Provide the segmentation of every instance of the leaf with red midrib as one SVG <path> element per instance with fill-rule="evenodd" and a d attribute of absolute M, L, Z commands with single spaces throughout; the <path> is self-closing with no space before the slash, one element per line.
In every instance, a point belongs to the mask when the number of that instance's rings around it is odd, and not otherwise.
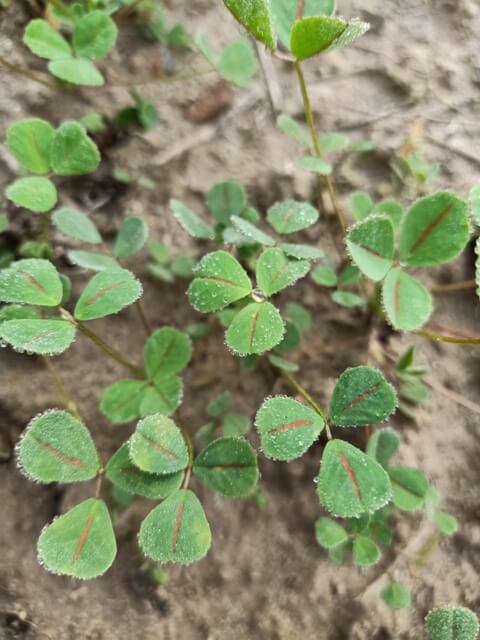
<path fill-rule="evenodd" d="M 153 414 L 140 421 L 129 442 L 131 458 L 135 465 L 144 471 L 163 475 L 175 473 L 184 470 L 188 463 L 188 453 L 184 438 L 180 430 L 176 425 L 174 421 L 160 414 Z"/>
<path fill-rule="evenodd" d="M 0 273 L 0 301 L 24 304 L 32 304 L 41 306 L 52 307 L 58 305 L 61 301 L 63 293 L 62 284 L 57 270 L 50 261 L 43 259 L 25 259 L 14 262 L 9 268 L 3 269 Z"/>
<path fill-rule="evenodd" d="M 99 272 L 89 281 L 75 307 L 74 314 L 75 318 L 82 321 L 95 319 L 116 313 L 137 300 L 142 293 L 142 286 L 132 273 L 123 269 Z"/>

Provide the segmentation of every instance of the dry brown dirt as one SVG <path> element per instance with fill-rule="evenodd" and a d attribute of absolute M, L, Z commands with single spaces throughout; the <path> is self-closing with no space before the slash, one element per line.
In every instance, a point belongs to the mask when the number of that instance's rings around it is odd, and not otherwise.
<path fill-rule="evenodd" d="M 322 443 L 294 464 L 271 463 L 260 456 L 261 485 L 269 501 L 262 511 L 246 500 L 226 500 L 198 486 L 213 532 L 213 546 L 206 559 L 190 567 L 172 567 L 167 586 L 151 586 L 135 542 L 138 525 L 150 506 L 142 500 L 117 517 L 119 553 L 113 568 L 102 578 L 86 583 L 50 575 L 37 564 L 34 545 L 41 528 L 54 516 L 89 494 L 88 485 L 64 488 L 31 484 L 17 472 L 11 456 L 14 443 L 31 416 L 59 402 L 41 361 L 0 350 L 0 638 L 75 640 L 389 640 L 422 639 L 422 619 L 431 606 L 457 602 L 480 611 L 479 415 L 438 390 L 418 412 L 416 422 L 397 416 L 390 423 L 401 431 L 403 442 L 398 461 L 421 467 L 444 494 L 446 508 L 458 517 L 462 527 L 454 537 L 434 540 L 431 527 L 416 514 L 402 516 L 396 523 L 395 542 L 378 566 L 366 570 L 334 566 L 314 541 L 313 526 L 321 511 L 314 489 Z M 354 138 L 368 137 L 378 145 L 375 152 L 338 167 L 338 185 L 343 203 L 351 189 L 365 189 L 377 198 L 392 194 L 390 163 L 407 132 L 422 118 L 427 152 L 443 164 L 439 185 L 466 194 L 479 173 L 480 7 L 476 0 L 406 0 L 402 2 L 374 0 L 338 0 L 340 13 L 370 20 L 372 31 L 354 47 L 305 64 L 320 129 L 349 132 Z M 248 91 L 234 90 L 233 109 L 209 124 L 193 124 L 184 117 L 185 108 L 218 81 L 209 75 L 191 81 L 150 83 L 140 90 L 157 104 L 161 121 L 154 130 L 103 141 L 104 168 L 91 178 L 64 181 L 64 198 L 89 210 L 109 239 L 122 217 L 136 212 L 148 220 L 152 235 L 176 250 L 201 251 L 172 220 L 165 203 L 173 196 L 197 205 L 208 188 L 219 179 L 233 178 L 245 182 L 251 202 L 263 210 L 279 197 L 313 197 L 313 183 L 293 165 L 298 149 L 275 128 L 266 90 L 260 77 Z M 15 119 L 27 116 L 49 117 L 54 123 L 96 109 L 110 116 L 129 99 L 123 83 L 147 76 L 156 64 L 174 64 L 178 70 L 194 65 L 192 54 L 168 56 L 161 47 L 143 42 L 134 23 L 125 25 L 108 69 L 109 84 L 106 89 L 56 92 L 1 70 L 0 133 Z M 310 280 L 279 298 L 281 306 L 293 299 L 304 301 L 315 317 L 307 346 L 296 352 L 304 385 L 322 401 L 327 398 L 334 380 L 346 366 L 365 363 L 367 323 L 359 314 L 339 310 Z M 186 375 L 184 420 L 192 431 L 204 424 L 206 402 L 225 387 L 232 392 L 236 408 L 253 415 L 266 394 L 288 388 L 258 373 L 242 372 L 216 331 L 200 346 Z M 112 427 L 98 410 L 100 390 L 125 374 L 113 363 L 103 360 L 91 344 L 80 338 L 57 363 L 102 451 L 108 456 L 130 434 L 131 426 Z M 389 336 L 390 346 L 397 351 L 416 343 L 420 360 L 431 369 L 430 380 L 475 401 L 480 377 L 478 352 L 475 348 L 432 344 L 410 336 Z M 187 305 L 182 285 L 163 285 L 148 278 L 145 254 L 131 265 L 145 278 L 145 305 L 155 326 L 172 323 L 181 328 L 198 317 Z M 218 44 L 238 35 L 237 27 L 217 1 L 203 0 L 176 3 L 165 1 L 170 15 L 207 34 Z M 45 66 L 21 45 L 20 36 L 28 17 L 25 3 L 14 0 L 9 9 L 0 11 L 0 56 L 41 71 Z M 479 306 L 473 292 L 436 295 L 436 322 L 478 334 Z M 138 360 L 144 337 L 132 308 L 111 320 L 94 322 L 95 330 Z M 414 606 L 393 614 L 378 596 L 389 575 L 411 585 Z M 275 78 L 282 91 L 284 111 L 301 117 L 301 103 L 291 68 L 275 61 Z M 109 177 L 113 165 L 150 176 L 157 183 L 154 191 L 117 185 Z M 431 278 L 438 283 L 473 277 L 471 251 L 452 267 L 440 269 Z M 12 179 L 16 168 L 3 147 L 0 152 L 0 187 Z M 10 241 L 18 243 L 18 233 L 32 234 L 33 222 L 11 210 L 16 230 Z M 308 236 L 328 248 L 325 223 Z M 65 266 L 80 288 L 86 276 Z M 57 259 L 64 266 L 65 239 L 60 238 Z"/>

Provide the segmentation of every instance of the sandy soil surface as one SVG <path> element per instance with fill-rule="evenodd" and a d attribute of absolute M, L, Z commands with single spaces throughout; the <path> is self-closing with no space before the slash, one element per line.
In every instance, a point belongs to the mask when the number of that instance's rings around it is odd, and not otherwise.
<path fill-rule="evenodd" d="M 398 459 L 401 463 L 421 466 L 445 496 L 445 507 L 459 518 L 462 527 L 455 537 L 438 539 L 419 515 L 406 515 L 396 523 L 395 542 L 378 566 L 366 570 L 334 566 L 314 540 L 313 525 L 321 513 L 314 485 L 322 444 L 318 443 L 303 459 L 286 465 L 261 459 L 262 487 L 269 501 L 262 511 L 249 501 L 223 499 L 197 485 L 212 527 L 214 542 L 208 558 L 191 567 L 172 567 L 167 586 L 151 585 L 136 545 L 136 531 L 150 505 L 140 500 L 117 517 L 119 556 L 107 575 L 88 584 L 50 575 L 37 564 L 34 543 L 44 523 L 90 493 L 88 486 L 62 488 L 33 485 L 16 472 L 11 449 L 30 417 L 59 403 L 41 362 L 3 349 L 0 354 L 0 638 L 75 640 L 324 640 L 406 640 L 422 638 L 422 617 L 434 604 L 457 603 L 479 609 L 480 524 L 478 502 L 480 438 L 480 415 L 438 390 L 412 421 L 397 415 L 390 423 L 401 431 L 403 443 Z M 343 202 L 352 189 L 365 189 L 377 198 L 392 194 L 390 162 L 406 134 L 422 118 L 428 154 L 443 163 L 439 184 L 464 194 L 478 179 L 480 165 L 478 111 L 480 100 L 480 60 L 478 54 L 480 10 L 477 0 L 407 0 L 401 3 L 376 0 L 338 0 L 340 14 L 368 19 L 373 29 L 356 47 L 305 65 L 320 129 L 346 131 L 356 139 L 367 137 L 375 141 L 378 151 L 338 166 L 338 186 Z M 124 215 L 140 213 L 151 226 L 151 233 L 175 250 L 201 251 L 171 219 L 166 203 L 173 196 L 198 205 L 207 189 L 219 179 L 232 178 L 245 182 L 251 202 L 263 210 L 280 197 L 313 198 L 314 184 L 294 167 L 297 148 L 276 129 L 268 95 L 261 78 L 247 91 L 234 90 L 231 111 L 207 124 L 194 124 L 185 117 L 185 109 L 212 89 L 219 80 L 208 74 L 192 81 L 150 83 L 141 91 L 158 105 L 161 122 L 154 130 L 103 141 L 104 167 L 92 177 L 64 182 L 63 198 L 89 210 L 108 239 Z M 96 109 L 110 116 L 129 100 L 125 83 L 149 75 L 158 64 L 187 68 L 196 62 L 191 54 L 169 56 L 159 47 L 139 40 L 136 25 L 126 24 L 107 72 L 108 88 L 60 93 L 1 71 L 0 132 L 15 118 L 34 115 L 58 122 Z M 335 378 L 347 366 L 366 362 L 366 321 L 356 313 L 341 310 L 309 280 L 280 297 L 281 306 L 291 299 L 301 300 L 315 315 L 307 346 L 295 352 L 304 385 L 322 401 L 329 396 Z M 192 432 L 204 423 L 207 400 L 226 387 L 233 393 L 235 408 L 253 415 L 267 394 L 289 389 L 259 373 L 242 372 L 215 332 L 200 346 L 186 375 L 184 418 Z M 89 342 L 79 338 L 70 351 L 56 361 L 102 451 L 108 456 L 129 434 L 132 426 L 112 427 L 98 409 L 100 390 L 124 374 L 114 363 L 103 361 Z M 397 352 L 409 344 L 418 344 L 419 359 L 431 369 L 430 380 L 475 402 L 480 378 L 479 354 L 474 348 L 432 344 L 413 337 L 391 337 L 382 329 L 381 334 Z M 145 254 L 131 264 L 146 281 L 145 306 L 156 327 L 170 322 L 181 328 L 197 318 L 178 288 L 149 280 Z M 234 21 L 213 0 L 194 0 L 180 3 L 165 2 L 170 15 L 207 34 L 219 45 L 239 34 Z M 20 35 L 29 16 L 23 2 L 0 12 L 0 55 L 39 71 L 45 67 L 20 44 Z M 436 296 L 436 322 L 478 334 L 479 306 L 472 292 Z M 131 308 L 109 322 L 95 321 L 95 329 L 130 354 L 140 354 L 144 337 Z M 413 607 L 393 614 L 378 596 L 389 576 L 407 582 L 413 590 Z M 275 61 L 275 81 L 282 92 L 283 111 L 301 117 L 301 103 L 291 68 Z M 473 252 L 468 253 L 452 267 L 439 269 L 432 278 L 439 283 L 472 277 Z M 116 184 L 110 177 L 112 167 L 122 167 L 134 175 L 148 175 L 157 183 L 154 191 Z M 16 168 L 3 147 L 0 153 L 0 187 L 12 178 Z M 19 216 L 11 242 L 35 229 L 31 218 Z M 328 248 L 325 223 L 304 236 Z M 65 240 L 55 257 L 64 266 Z M 86 278 L 70 267 L 79 288 Z"/>

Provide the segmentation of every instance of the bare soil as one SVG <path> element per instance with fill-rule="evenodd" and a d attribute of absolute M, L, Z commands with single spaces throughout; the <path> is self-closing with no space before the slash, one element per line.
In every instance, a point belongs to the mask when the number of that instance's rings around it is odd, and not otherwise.
<path fill-rule="evenodd" d="M 146 577 L 144 562 L 136 547 L 136 531 L 150 504 L 141 500 L 117 515 L 118 557 L 112 569 L 102 578 L 86 583 L 49 575 L 36 561 L 35 542 L 42 527 L 52 518 L 91 493 L 89 485 L 64 488 L 31 484 L 17 472 L 12 456 L 14 443 L 33 414 L 60 404 L 41 361 L 2 350 L 0 354 L 0 638 L 75 640 L 141 639 L 146 640 L 406 640 L 422 638 L 422 618 L 432 606 L 453 602 L 480 610 L 480 525 L 477 487 L 480 480 L 480 419 L 478 411 L 453 400 L 449 390 L 475 402 L 480 380 L 479 356 L 475 348 L 433 344 L 411 336 L 395 336 L 381 326 L 373 337 L 397 352 L 414 343 L 436 389 L 413 421 L 398 415 L 390 422 L 403 436 L 399 462 L 422 467 L 445 497 L 445 507 L 461 521 L 460 531 L 451 538 L 436 538 L 430 525 L 415 514 L 403 516 L 396 524 L 395 543 L 377 567 L 366 570 L 334 566 L 314 540 L 314 522 L 322 513 L 314 490 L 322 442 L 295 464 L 272 463 L 260 456 L 261 485 L 269 501 L 262 510 L 249 501 L 224 499 L 195 484 L 211 523 L 214 541 L 207 559 L 189 567 L 172 567 L 166 586 L 153 586 Z M 406 0 L 402 3 L 377 0 L 338 0 L 340 13 L 370 20 L 373 29 L 356 47 L 305 65 L 320 129 L 349 132 L 355 139 L 367 137 L 375 142 L 378 150 L 337 166 L 342 203 L 352 189 L 368 190 L 377 199 L 395 193 L 389 165 L 407 133 L 422 120 L 426 152 L 443 164 L 439 184 L 464 194 L 479 179 L 480 6 L 476 0 Z M 89 210 L 109 240 L 123 215 L 141 214 L 150 225 L 151 236 L 165 241 L 172 250 L 202 251 L 173 221 L 166 204 L 171 196 L 198 206 L 205 191 L 217 180 L 231 178 L 245 182 L 251 203 L 263 210 L 280 197 L 314 198 L 312 179 L 295 169 L 296 148 L 275 127 L 267 92 L 261 77 L 248 91 L 233 90 L 231 110 L 205 124 L 188 121 L 185 110 L 211 93 L 218 80 L 206 74 L 194 80 L 153 82 L 142 86 L 141 92 L 157 103 L 161 121 L 153 131 L 102 138 L 103 168 L 92 177 L 64 182 L 63 199 Z M 110 117 L 128 101 L 127 82 L 137 82 L 161 68 L 186 69 L 196 63 L 193 54 L 172 54 L 139 38 L 137 26 L 131 21 L 122 28 L 120 43 L 106 71 L 109 82 L 106 89 L 57 92 L 1 70 L 0 127 L 2 133 L 12 120 L 27 116 L 47 117 L 55 123 L 97 109 Z M 366 363 L 368 322 L 357 313 L 340 309 L 310 280 L 280 297 L 280 305 L 296 298 L 308 306 L 315 317 L 308 344 L 295 352 L 303 384 L 323 402 L 329 395 L 335 378 L 346 366 Z M 242 371 L 216 331 L 200 344 L 185 379 L 184 421 L 193 432 L 204 423 L 206 402 L 226 387 L 230 389 L 237 409 L 253 415 L 267 394 L 290 390 L 261 373 Z M 132 426 L 112 427 L 97 408 L 102 388 L 125 375 L 116 365 L 101 358 L 93 345 L 80 337 L 69 352 L 56 361 L 103 453 L 109 455 L 129 436 Z M 148 278 L 145 254 L 130 265 L 145 279 L 145 306 L 155 327 L 171 323 L 181 328 L 199 317 L 187 305 L 184 281 L 166 286 Z M 238 36 L 238 28 L 216 1 L 195 0 L 181 3 L 165 2 L 170 16 L 208 34 L 218 44 Z M 29 17 L 26 3 L 16 1 L 0 14 L 0 56 L 41 72 L 45 66 L 21 45 L 21 33 Z M 479 305 L 473 291 L 436 295 L 436 322 L 478 335 Z M 139 361 L 144 336 L 133 308 L 108 321 L 95 321 L 94 329 Z M 407 582 L 413 590 L 413 607 L 393 614 L 378 596 L 389 576 Z M 275 80 L 283 96 L 283 111 L 301 117 L 301 102 L 291 67 L 274 62 Z M 473 255 L 470 250 L 452 267 L 439 269 L 431 280 L 439 284 L 473 277 Z M 111 180 L 113 166 L 153 178 L 157 186 L 151 191 Z M 35 221 L 10 210 L 16 217 L 10 243 L 35 233 Z M 67 265 L 64 253 L 69 244 L 59 237 L 57 259 L 80 287 L 88 276 Z M 3 147 L 0 152 L 1 188 L 15 175 L 15 166 Z M 326 222 L 305 237 L 329 248 Z"/>

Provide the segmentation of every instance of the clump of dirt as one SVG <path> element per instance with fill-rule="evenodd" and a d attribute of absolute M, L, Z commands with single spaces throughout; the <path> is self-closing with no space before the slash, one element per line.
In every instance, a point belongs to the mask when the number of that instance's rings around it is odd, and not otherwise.
<path fill-rule="evenodd" d="M 32 415 L 59 404 L 41 361 L 2 350 L 0 354 L 0 492 L 2 508 L 0 579 L 0 638 L 106 640 L 117 638 L 209 640 L 314 640 L 404 640 L 422 637 L 422 619 L 431 606 L 449 603 L 480 607 L 478 494 L 480 441 L 478 411 L 461 404 L 463 398 L 476 401 L 480 372 L 476 349 L 428 343 L 412 336 L 394 336 L 382 328 L 377 336 L 397 352 L 415 343 L 421 361 L 431 369 L 432 399 L 418 411 L 415 422 L 397 415 L 390 423 L 402 433 L 401 463 L 422 467 L 445 497 L 447 509 L 456 515 L 462 527 L 455 537 L 436 539 L 430 526 L 413 513 L 398 520 L 393 548 L 386 551 L 381 564 L 368 570 L 333 565 L 314 540 L 314 523 L 321 513 L 315 489 L 322 442 L 293 464 L 273 463 L 260 456 L 261 485 L 268 501 L 262 510 L 247 500 L 227 500 L 196 485 L 212 527 L 214 544 L 207 558 L 192 566 L 170 568 L 168 584 L 153 586 L 135 540 L 139 523 L 152 505 L 141 500 L 116 515 L 119 552 L 113 568 L 102 578 L 86 583 L 50 575 L 36 563 L 35 539 L 46 522 L 91 493 L 89 486 L 54 487 L 31 484 L 16 471 L 12 455 L 13 445 Z M 390 163 L 407 132 L 421 118 L 428 155 L 444 166 L 439 185 L 465 193 L 478 178 L 478 110 L 480 70 L 477 60 L 480 8 L 474 0 L 393 3 L 338 0 L 339 11 L 346 16 L 358 15 L 372 22 L 372 30 L 356 46 L 305 65 L 317 117 L 323 131 L 346 131 L 356 139 L 367 137 L 375 142 L 377 151 L 336 167 L 342 196 L 354 189 L 368 190 L 376 198 L 392 195 Z M 150 225 L 151 235 L 175 250 L 199 254 L 203 249 L 182 232 L 167 210 L 171 196 L 199 205 L 207 188 L 220 179 L 234 178 L 246 184 L 250 201 L 262 210 L 284 197 L 314 198 L 313 183 L 293 165 L 298 149 L 277 130 L 265 86 L 261 78 L 247 91 L 233 90 L 232 107 L 201 125 L 188 117 L 188 108 L 217 85 L 217 77 L 202 76 L 182 83 L 159 82 L 142 85 L 141 92 L 158 105 L 161 123 L 153 130 L 101 141 L 105 164 L 96 176 L 66 181 L 62 189 L 65 200 L 89 210 L 108 238 L 124 215 L 140 214 Z M 142 41 L 134 24 L 126 24 L 106 72 L 109 79 L 106 89 L 56 92 L 2 71 L 1 130 L 20 117 L 39 116 L 58 122 L 96 109 L 110 117 L 129 100 L 125 81 L 137 81 L 167 62 L 182 70 L 195 62 L 192 54 L 178 54 L 167 60 L 160 47 Z M 281 307 L 294 298 L 310 307 L 314 320 L 307 344 L 296 352 L 303 384 L 321 401 L 327 400 L 336 378 L 346 366 L 366 363 L 368 325 L 360 314 L 340 309 L 309 280 L 279 298 Z M 200 345 L 186 374 L 183 419 L 192 432 L 204 423 L 206 402 L 225 387 L 232 392 L 236 409 L 253 415 L 267 394 L 290 391 L 281 381 L 259 372 L 244 372 L 222 344 L 222 334 L 217 329 Z M 56 360 L 102 453 L 107 457 L 127 438 L 132 426 L 112 427 L 98 411 L 100 390 L 125 374 L 114 364 L 101 358 L 93 346 L 80 337 L 70 350 Z M 197 319 L 180 288 L 149 279 L 144 255 L 131 264 L 146 283 L 145 307 L 155 327 L 172 323 L 180 328 Z M 165 2 L 173 17 L 207 33 L 217 45 L 239 36 L 236 24 L 216 3 L 194 0 L 181 7 Z M 29 15 L 16 3 L 0 13 L 0 55 L 39 71 L 45 66 L 21 45 L 21 33 Z M 473 291 L 436 296 L 436 322 L 477 333 L 479 307 Z M 112 319 L 96 321 L 94 330 L 139 359 L 144 337 L 133 308 Z M 406 581 L 414 592 L 414 607 L 392 614 L 378 596 L 388 577 Z M 283 96 L 282 110 L 302 118 L 301 102 L 291 68 L 276 61 L 274 81 Z M 442 282 L 473 277 L 469 255 L 434 275 Z M 112 168 L 126 169 L 133 176 L 147 175 L 156 182 L 153 191 L 111 180 Z M 10 211 L 15 218 L 12 244 L 35 232 L 35 220 Z M 15 166 L 3 148 L 0 154 L 0 187 L 15 175 Z M 305 237 L 330 250 L 326 222 Z M 87 277 L 77 269 L 67 267 L 78 291 Z M 366 434 L 360 431 L 353 435 L 361 443 Z M 63 250 L 55 257 L 66 265 Z"/>

